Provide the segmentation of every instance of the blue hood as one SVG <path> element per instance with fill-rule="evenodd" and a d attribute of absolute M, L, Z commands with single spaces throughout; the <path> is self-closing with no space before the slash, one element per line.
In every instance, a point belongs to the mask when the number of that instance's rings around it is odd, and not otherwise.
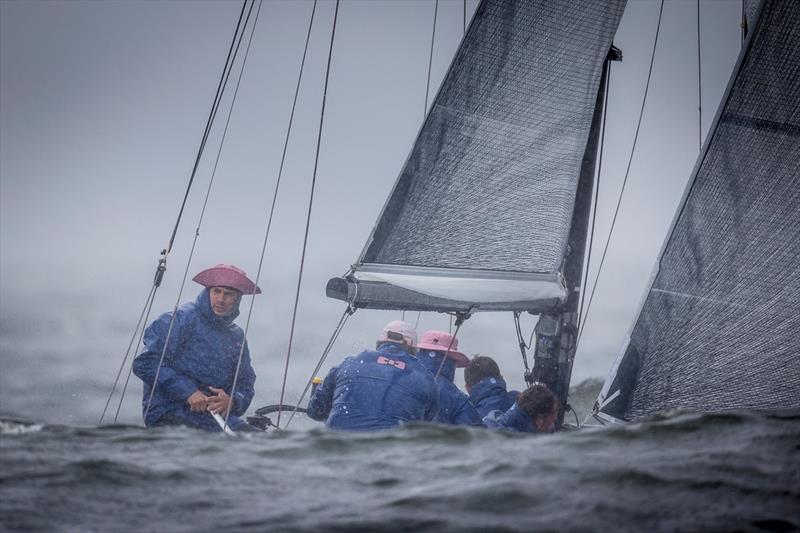
<path fill-rule="evenodd" d="M 199 294 L 195 303 L 201 317 L 212 325 L 221 329 L 228 328 L 240 314 L 239 307 L 241 297 L 236 303 L 232 311 L 227 315 L 223 316 L 219 316 L 214 313 L 210 301 L 210 292 L 209 288 L 204 288 Z"/>

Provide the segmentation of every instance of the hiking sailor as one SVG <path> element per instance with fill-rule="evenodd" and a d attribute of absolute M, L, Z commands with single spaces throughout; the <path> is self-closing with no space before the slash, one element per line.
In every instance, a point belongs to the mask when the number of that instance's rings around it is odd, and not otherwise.
<path fill-rule="evenodd" d="M 165 350 L 165 345 L 173 313 L 164 313 L 148 327 L 144 335 L 144 350 L 133 361 L 133 371 L 144 383 L 143 409 L 145 426 L 186 425 L 211 431 L 222 430 L 209 412 L 225 417 L 229 408 L 228 426 L 234 430 L 251 429 L 240 417 L 247 409 L 254 394 L 255 375 L 243 331 L 233 323 L 238 314 L 242 294 L 259 294 L 260 290 L 241 269 L 231 265 L 220 264 L 196 274 L 193 280 L 205 287 L 194 302 L 185 304 L 178 308 Z M 241 352 L 241 362 L 233 396 L 231 390 Z M 156 374 L 158 382 L 152 389 Z M 158 369 L 163 352 L 163 361 Z"/>
<path fill-rule="evenodd" d="M 347 358 L 337 367 L 333 367 L 311 397 L 307 409 L 308 416 L 319 421 L 325 421 L 327 426 L 333 429 L 363 431 L 392 428 L 408 421 L 430 421 L 435 417 L 437 410 L 437 389 L 434 377 L 416 358 L 416 331 L 411 324 L 401 321 L 393 321 L 386 325 L 381 332 L 374 351 L 370 350 Z"/>
<path fill-rule="evenodd" d="M 454 384 L 454 380 L 456 368 L 464 368 L 470 361 L 466 355 L 458 351 L 458 339 L 452 335 L 441 331 L 428 331 L 422 335 L 421 342 L 417 345 L 419 361 L 435 376 L 438 389 L 438 413 L 433 421 L 446 424 L 483 426 L 482 418 L 470 402 L 469 397 Z"/>
<path fill-rule="evenodd" d="M 559 413 L 559 401 L 551 391 L 543 384 L 534 384 L 520 394 L 517 400 L 508 411 L 504 413 L 498 410 L 492 411 L 484 418 L 484 422 L 488 428 L 516 432 L 539 433 L 551 433 L 555 431 L 555 422 Z"/>
<path fill-rule="evenodd" d="M 465 386 L 471 402 L 475 407 L 481 419 L 495 409 L 505 413 L 513 404 L 519 395 L 519 391 L 507 391 L 506 383 L 501 375 L 498 365 L 491 357 L 483 356 L 476 356 L 469 362 L 464 371 Z"/>

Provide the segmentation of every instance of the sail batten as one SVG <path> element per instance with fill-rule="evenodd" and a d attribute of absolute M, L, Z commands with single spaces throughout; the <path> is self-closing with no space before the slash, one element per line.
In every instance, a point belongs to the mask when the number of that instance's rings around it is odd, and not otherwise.
<path fill-rule="evenodd" d="M 637 419 L 652 413 L 672 409 L 715 411 L 739 408 L 760 409 L 800 407 L 800 272 L 800 137 L 800 9 L 798 2 L 764 1 L 726 95 L 660 257 L 658 269 L 626 345 L 611 372 L 597 404 L 605 404 L 601 412 L 618 419 Z"/>
<path fill-rule="evenodd" d="M 496 295 L 475 285 L 472 290 L 450 293 L 443 299 L 458 302 L 458 307 L 472 303 L 492 306 L 498 310 L 551 308 L 564 300 L 566 290 L 560 275 L 573 215 L 576 191 L 596 105 L 603 66 L 624 8 L 625 0 L 533 0 L 523 1 L 483 0 L 441 86 L 391 194 L 348 283 L 371 282 L 377 299 L 385 288 L 384 307 L 403 309 L 414 308 L 413 294 L 392 302 L 396 291 L 388 289 L 397 282 L 422 298 L 442 299 L 440 277 L 432 284 L 426 271 L 418 283 L 406 277 L 374 279 L 371 265 L 389 265 L 471 272 L 482 271 L 498 273 L 475 278 L 498 289 Z M 518 281 L 519 298 L 509 297 L 509 284 L 500 281 L 503 273 L 523 273 L 546 276 L 546 286 L 536 288 L 530 282 Z M 338 298 L 343 291 L 328 292 Z"/>

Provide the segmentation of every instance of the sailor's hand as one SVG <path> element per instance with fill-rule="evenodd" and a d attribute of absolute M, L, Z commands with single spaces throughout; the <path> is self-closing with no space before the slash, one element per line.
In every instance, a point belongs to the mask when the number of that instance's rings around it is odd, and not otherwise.
<path fill-rule="evenodd" d="M 197 390 L 188 397 L 186 401 L 190 407 L 191 411 L 201 412 L 206 411 L 207 407 L 207 402 L 209 398 L 204 394 L 201 391 Z"/>
<path fill-rule="evenodd" d="M 215 395 L 207 397 L 207 410 L 216 414 L 226 414 L 231 404 L 231 398 L 223 389 L 212 387 L 208 387 Z"/>

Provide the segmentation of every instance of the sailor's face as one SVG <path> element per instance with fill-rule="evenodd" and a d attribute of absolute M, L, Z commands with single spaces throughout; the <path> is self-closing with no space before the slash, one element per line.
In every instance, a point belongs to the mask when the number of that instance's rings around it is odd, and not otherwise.
<path fill-rule="evenodd" d="M 209 292 L 212 311 L 218 316 L 225 316 L 230 314 L 233 310 L 239 299 L 240 295 L 238 291 L 225 287 L 212 287 Z"/>
<path fill-rule="evenodd" d="M 558 417 L 559 411 L 558 406 L 559 405 L 555 404 L 551 412 L 547 415 L 539 415 L 534 419 L 536 425 L 540 432 L 546 433 L 550 433 L 554 432 L 555 428 L 555 423 Z"/>

